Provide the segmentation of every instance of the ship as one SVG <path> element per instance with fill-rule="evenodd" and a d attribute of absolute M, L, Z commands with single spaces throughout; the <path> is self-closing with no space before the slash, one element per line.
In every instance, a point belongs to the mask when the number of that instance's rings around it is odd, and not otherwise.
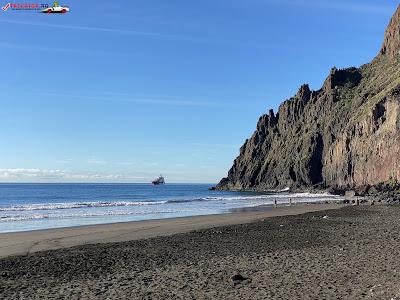
<path fill-rule="evenodd" d="M 152 181 L 152 184 L 155 185 L 160 185 L 165 184 L 165 181 L 163 176 L 161 174 L 160 176 Z"/>

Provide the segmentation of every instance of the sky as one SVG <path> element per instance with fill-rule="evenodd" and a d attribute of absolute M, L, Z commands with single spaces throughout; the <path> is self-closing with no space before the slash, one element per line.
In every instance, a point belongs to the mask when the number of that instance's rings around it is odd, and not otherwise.
<path fill-rule="evenodd" d="M 258 118 L 270 109 L 277 110 L 280 103 L 294 95 L 301 84 L 308 83 L 312 89 L 319 89 L 332 67 L 359 66 L 370 61 L 379 51 L 389 19 L 398 5 L 397 1 L 345 0 L 211 0 L 76 1 L 69 0 L 59 4 L 71 7 L 67 14 L 42 14 L 32 11 L 0 10 L 0 182 L 147 182 L 162 173 L 168 182 L 197 183 L 216 183 L 226 175 L 242 144 L 254 131 Z M 37 3 L 24 1 L 11 3 Z"/>

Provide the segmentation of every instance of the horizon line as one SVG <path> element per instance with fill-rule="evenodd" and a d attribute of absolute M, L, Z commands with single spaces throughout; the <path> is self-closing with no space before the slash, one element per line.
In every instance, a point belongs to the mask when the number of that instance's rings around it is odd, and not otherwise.
<path fill-rule="evenodd" d="M 6 182 L 2 181 L 1 180 L 0 185 L 3 184 L 147 184 L 151 185 L 153 183 L 149 182 Z M 169 182 L 164 184 L 164 185 L 185 184 L 198 184 L 196 185 L 205 184 L 216 184 L 218 183 L 194 182 Z"/>

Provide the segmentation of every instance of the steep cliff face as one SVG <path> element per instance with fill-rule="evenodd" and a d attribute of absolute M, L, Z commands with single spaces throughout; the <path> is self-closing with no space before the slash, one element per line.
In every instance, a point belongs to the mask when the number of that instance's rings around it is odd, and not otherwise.
<path fill-rule="evenodd" d="M 383 46 L 377 57 L 370 63 L 357 68 L 351 68 L 340 70 L 333 68 L 320 91 L 311 91 L 307 85 L 302 85 L 295 96 L 283 102 L 276 114 L 272 111 L 260 117 L 255 132 L 243 145 L 228 174 L 217 186 L 218 189 L 245 190 L 267 190 L 288 187 L 298 188 L 317 187 L 323 188 L 330 187 L 345 189 L 385 183 L 400 182 L 400 5 L 391 20 L 385 34 Z"/>

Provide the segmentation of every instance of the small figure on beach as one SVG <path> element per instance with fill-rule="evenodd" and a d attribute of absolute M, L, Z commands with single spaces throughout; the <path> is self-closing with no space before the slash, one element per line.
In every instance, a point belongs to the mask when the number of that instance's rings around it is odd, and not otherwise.
<path fill-rule="evenodd" d="M 292 205 L 292 198 L 289 199 L 289 204 Z"/>
<path fill-rule="evenodd" d="M 274 202 L 274 205 L 277 205 L 277 200 L 275 198 Z"/>

